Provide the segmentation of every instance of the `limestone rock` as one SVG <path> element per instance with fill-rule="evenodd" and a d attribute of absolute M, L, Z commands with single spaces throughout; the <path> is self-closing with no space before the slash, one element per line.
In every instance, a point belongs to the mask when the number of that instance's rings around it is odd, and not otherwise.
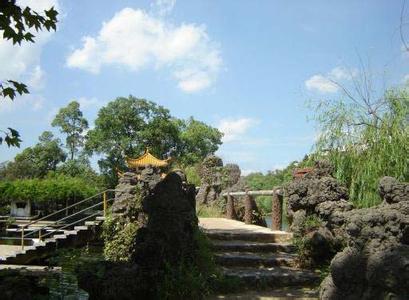
<path fill-rule="evenodd" d="M 379 189 L 379 193 L 386 203 L 396 203 L 402 201 L 409 201 L 409 183 L 402 183 L 396 180 L 395 178 L 391 177 L 384 177 L 380 180 Z"/>
<path fill-rule="evenodd" d="M 402 192 L 406 190 L 407 184 L 402 184 L 391 178 L 384 178 L 380 181 L 379 192 L 384 199 L 384 203 L 376 207 L 347 211 L 344 228 L 347 237 L 348 247 L 334 257 L 330 265 L 331 274 L 325 279 L 321 285 L 320 299 L 337 299 L 339 294 L 345 299 L 409 299 L 409 201 L 405 200 L 406 194 Z"/>

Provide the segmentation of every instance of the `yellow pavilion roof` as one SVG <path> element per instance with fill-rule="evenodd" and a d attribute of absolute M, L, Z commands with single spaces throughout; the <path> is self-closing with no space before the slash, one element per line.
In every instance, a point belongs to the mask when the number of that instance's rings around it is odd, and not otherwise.
<path fill-rule="evenodd" d="M 144 154 L 141 156 L 137 158 L 132 158 L 126 157 L 125 159 L 129 168 L 133 168 L 142 167 L 149 165 L 151 165 L 157 167 L 164 167 L 168 165 L 169 161 L 169 159 L 163 160 L 161 160 L 152 155 L 149 151 L 149 149 L 146 149 Z"/>

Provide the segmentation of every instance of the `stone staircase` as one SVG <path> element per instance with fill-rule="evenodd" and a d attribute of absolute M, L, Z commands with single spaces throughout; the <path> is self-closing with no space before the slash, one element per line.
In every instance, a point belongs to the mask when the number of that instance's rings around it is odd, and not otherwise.
<path fill-rule="evenodd" d="M 83 225 L 77 226 L 73 226 L 72 228 L 65 230 L 60 230 L 56 229 L 56 234 L 51 235 L 50 237 L 43 240 L 33 238 L 33 245 L 24 247 L 24 249 L 20 249 L 4 255 L 0 257 L 0 264 L 26 265 L 35 263 L 41 260 L 59 248 L 64 247 L 73 247 L 86 245 L 90 241 L 94 239 L 98 235 L 101 225 L 105 218 L 101 216 L 97 216 L 95 220 L 85 221 Z"/>
<path fill-rule="evenodd" d="M 210 239 L 212 247 L 214 251 L 215 262 L 219 265 L 226 277 L 238 279 L 249 290 L 269 289 L 273 292 L 277 290 L 290 289 L 289 294 L 296 291 L 298 295 L 303 290 L 303 296 L 308 296 L 308 299 L 315 299 L 317 295 L 314 289 L 319 283 L 319 275 L 312 271 L 297 268 L 297 256 L 295 252 L 296 248 L 291 244 L 292 234 L 281 231 L 273 231 L 267 228 L 254 225 L 247 225 L 241 222 L 231 220 L 223 219 L 204 218 L 199 220 L 202 229 Z M 303 299 L 296 297 L 288 297 L 284 299 Z"/>

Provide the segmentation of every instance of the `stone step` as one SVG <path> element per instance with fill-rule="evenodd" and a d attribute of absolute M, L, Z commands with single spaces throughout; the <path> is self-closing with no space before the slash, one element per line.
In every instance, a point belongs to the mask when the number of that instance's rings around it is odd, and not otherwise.
<path fill-rule="evenodd" d="M 88 226 L 74 226 L 74 230 L 79 231 L 84 230 L 88 230 Z"/>
<path fill-rule="evenodd" d="M 260 285 L 272 287 L 313 287 L 318 285 L 320 281 L 319 275 L 309 270 L 304 270 L 284 267 L 254 268 L 247 268 L 226 267 L 222 268 L 223 274 L 228 278 L 234 278 L 239 280 L 245 285 L 253 289 Z"/>
<path fill-rule="evenodd" d="M 236 293 L 222 294 L 211 295 L 205 298 L 205 300 L 217 300 L 221 299 L 226 300 L 252 300 L 256 299 L 271 300 L 289 300 L 287 299 L 296 300 L 318 300 L 318 288 L 290 287 L 286 288 L 276 288 L 266 291 L 262 290 L 252 291 L 244 291 Z"/>
<path fill-rule="evenodd" d="M 267 242 L 265 243 L 261 242 L 257 242 L 238 240 L 211 240 L 211 246 L 214 251 L 233 251 L 256 252 L 280 252 L 293 253 L 296 251 L 296 247 L 289 243 L 271 243 Z"/>
<path fill-rule="evenodd" d="M 292 254 L 284 253 L 264 253 L 242 252 L 224 252 L 214 254 L 215 260 L 216 263 L 222 266 L 249 267 L 266 267 L 283 266 L 290 267 L 295 266 L 296 262 L 296 255 Z"/>
<path fill-rule="evenodd" d="M 76 230 L 65 230 L 64 233 L 64 235 L 68 236 L 71 235 L 75 235 L 79 232 Z"/>
<path fill-rule="evenodd" d="M 95 226 L 100 224 L 100 221 L 85 221 L 85 226 Z"/>
<path fill-rule="evenodd" d="M 212 240 L 226 240 L 230 241 L 234 240 L 251 241 L 256 242 L 279 243 L 289 243 L 292 239 L 292 234 L 284 232 L 260 233 L 262 232 L 242 232 L 244 233 L 225 231 L 208 231 L 204 230 L 205 234 Z"/>
<path fill-rule="evenodd" d="M 68 237 L 64 234 L 58 234 L 60 235 L 55 235 L 53 236 L 55 240 L 67 239 L 66 238 Z"/>

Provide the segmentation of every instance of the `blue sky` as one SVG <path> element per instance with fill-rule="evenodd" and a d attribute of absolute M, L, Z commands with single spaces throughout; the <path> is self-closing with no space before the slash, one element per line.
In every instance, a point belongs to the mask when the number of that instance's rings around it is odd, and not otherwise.
<path fill-rule="evenodd" d="M 151 100 L 168 108 L 175 117 L 184 118 L 191 116 L 217 127 L 225 133 L 224 142 L 218 153 L 225 161 L 238 163 L 244 172 L 269 170 L 283 167 L 293 160 L 298 160 L 311 150 L 317 133 L 315 123 L 306 119 L 312 112 L 306 106 L 307 101 L 313 99 L 335 99 L 341 96 L 339 90 L 327 78 L 348 83 L 359 69 L 359 57 L 370 61 L 371 69 L 375 77 L 382 78 L 382 83 L 391 86 L 402 84 L 408 74 L 409 58 L 403 52 L 398 29 L 402 2 L 386 0 L 310 1 L 245 1 L 235 0 L 213 1 L 162 0 L 158 1 L 104 1 L 23 0 L 18 2 L 40 10 L 54 4 L 61 14 L 57 32 L 37 34 L 37 43 L 33 45 L 13 46 L 8 42 L 0 40 L 0 79 L 13 78 L 29 83 L 31 94 L 17 99 L 12 103 L 3 100 L 0 104 L 0 127 L 12 127 L 20 131 L 23 141 L 21 148 L 34 145 L 42 131 L 51 129 L 50 123 L 59 108 L 74 100 L 80 101 L 85 115 L 92 125 L 99 108 L 117 97 L 130 95 Z M 21 149 L 7 148 L 4 144 L 0 149 L 0 161 L 12 159 Z"/>

